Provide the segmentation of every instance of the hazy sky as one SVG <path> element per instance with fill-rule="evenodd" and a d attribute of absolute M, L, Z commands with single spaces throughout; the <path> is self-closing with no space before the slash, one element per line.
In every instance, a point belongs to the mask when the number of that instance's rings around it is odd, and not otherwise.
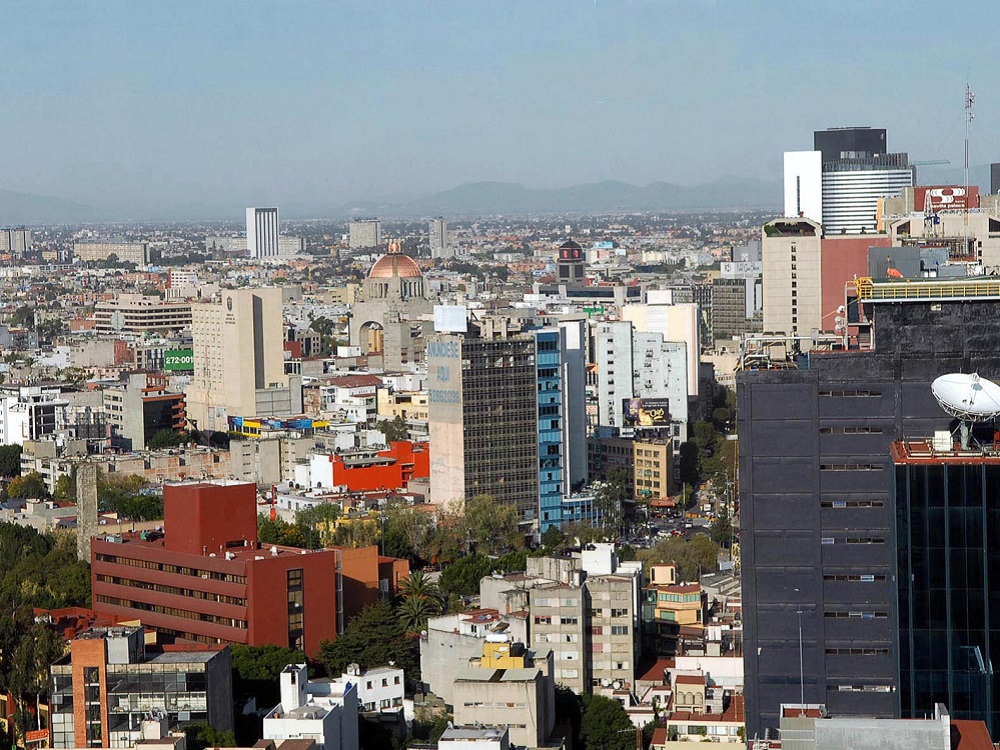
<path fill-rule="evenodd" d="M 64 197 L 104 209 L 147 210 L 151 206 L 227 206 L 278 204 L 336 205 L 354 199 L 429 193 L 469 181 L 508 180 L 534 187 L 554 187 L 610 178 L 641 184 L 657 180 L 694 184 L 730 174 L 777 179 L 783 150 L 811 148 L 811 130 L 838 125 L 887 126 L 890 150 L 907 150 L 916 159 L 946 158 L 962 163 L 964 82 L 969 76 L 978 99 L 972 152 L 974 164 L 1000 159 L 1000 93 L 994 79 L 1000 9 L 995 1 L 952 3 L 891 0 L 483 0 L 238 1 L 208 0 L 60 2 L 0 0 L 0 188 Z"/>

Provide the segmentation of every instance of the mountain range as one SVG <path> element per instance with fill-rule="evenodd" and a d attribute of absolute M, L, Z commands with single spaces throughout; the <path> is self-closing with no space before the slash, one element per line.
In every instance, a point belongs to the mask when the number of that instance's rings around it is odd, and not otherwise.
<path fill-rule="evenodd" d="M 356 216 L 378 216 L 386 219 L 443 216 L 511 215 L 655 211 L 771 208 L 777 210 L 781 205 L 781 182 L 747 178 L 727 177 L 697 186 L 683 186 L 662 181 L 640 186 L 612 180 L 552 189 L 534 189 L 510 182 L 482 182 L 466 183 L 451 189 L 410 199 L 364 200 L 339 205 L 321 200 L 291 201 L 280 205 L 282 217 L 290 219 L 322 218 L 339 219 Z M 199 220 L 240 220 L 244 206 L 196 206 L 111 208 L 89 206 L 56 197 L 0 190 L 0 225 L 30 225 L 132 220 L 194 221 Z"/>

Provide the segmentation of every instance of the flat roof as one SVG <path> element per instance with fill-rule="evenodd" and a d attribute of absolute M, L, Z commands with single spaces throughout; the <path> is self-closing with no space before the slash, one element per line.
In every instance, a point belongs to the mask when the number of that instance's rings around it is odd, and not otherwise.
<path fill-rule="evenodd" d="M 989 445 L 963 450 L 936 450 L 932 442 L 927 439 L 912 439 L 892 442 L 890 449 L 890 454 L 894 464 L 913 465 L 967 465 L 1000 464 L 1000 451 Z"/>

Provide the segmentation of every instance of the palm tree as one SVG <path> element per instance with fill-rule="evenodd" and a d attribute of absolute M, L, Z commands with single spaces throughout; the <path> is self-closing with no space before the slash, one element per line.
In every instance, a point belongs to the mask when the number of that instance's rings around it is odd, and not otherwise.
<path fill-rule="evenodd" d="M 429 618 L 440 613 L 441 609 L 439 604 L 428 598 L 409 598 L 404 600 L 396 611 L 401 623 L 407 632 L 418 632 L 424 628 Z"/>
<path fill-rule="evenodd" d="M 439 611 L 443 606 L 445 600 L 438 583 L 421 571 L 415 571 L 410 573 L 409 577 L 399 582 L 399 594 L 404 604 L 412 600 L 426 601 Z"/>

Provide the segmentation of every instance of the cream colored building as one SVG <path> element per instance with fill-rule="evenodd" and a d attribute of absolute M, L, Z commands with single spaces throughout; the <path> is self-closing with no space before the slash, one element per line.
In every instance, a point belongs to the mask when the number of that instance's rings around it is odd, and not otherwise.
<path fill-rule="evenodd" d="M 105 261 L 114 256 L 121 262 L 130 262 L 140 266 L 148 265 L 152 259 L 148 245 L 144 242 L 75 242 L 74 247 L 74 256 L 79 260 L 87 262 Z"/>
<path fill-rule="evenodd" d="M 229 416 L 281 416 L 302 413 L 301 377 L 284 374 L 282 292 L 279 287 L 225 290 L 220 301 L 192 304 L 192 324 L 194 371 L 187 399 L 189 417 L 202 430 L 227 431 Z"/>
<path fill-rule="evenodd" d="M 823 330 L 821 253 L 822 231 L 820 224 L 805 218 L 774 219 L 762 228 L 763 304 L 763 329 L 765 333 L 808 334 L 814 329 Z"/>
<path fill-rule="evenodd" d="M 192 321 L 191 303 L 187 302 L 166 301 L 157 296 L 150 296 L 132 293 L 122 293 L 112 301 L 98 303 L 95 307 L 95 327 L 98 332 L 105 333 L 133 332 L 140 333 L 181 329 L 190 326 Z"/>

